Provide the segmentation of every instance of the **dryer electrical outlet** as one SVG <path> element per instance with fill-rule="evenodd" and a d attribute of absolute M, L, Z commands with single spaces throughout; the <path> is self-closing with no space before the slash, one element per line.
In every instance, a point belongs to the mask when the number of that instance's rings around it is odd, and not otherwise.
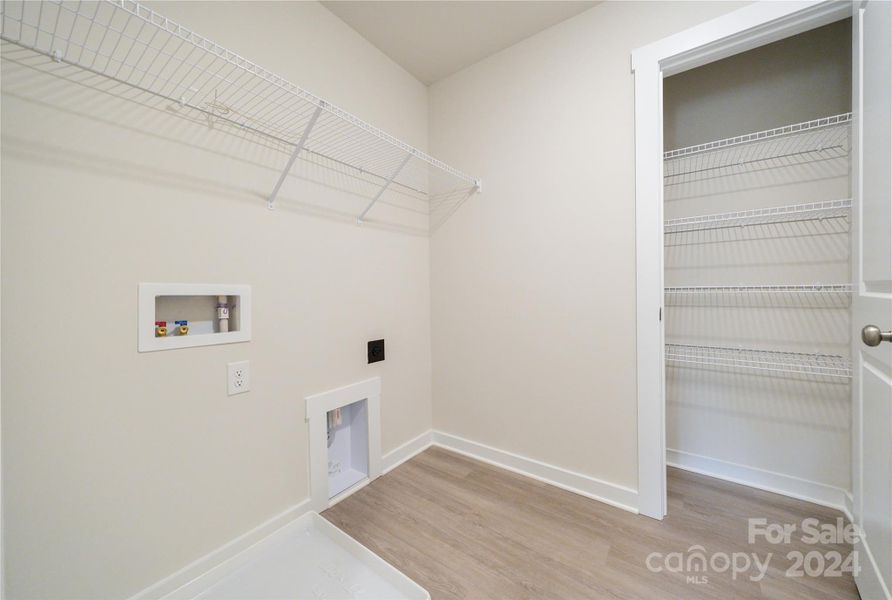
<path fill-rule="evenodd" d="M 228 395 L 233 395 L 248 392 L 250 389 L 250 365 L 249 361 L 242 361 L 238 362 L 228 363 L 227 367 L 228 381 Z"/>
<path fill-rule="evenodd" d="M 384 339 L 369 341 L 367 347 L 367 356 L 369 364 L 385 360 L 385 343 Z"/>

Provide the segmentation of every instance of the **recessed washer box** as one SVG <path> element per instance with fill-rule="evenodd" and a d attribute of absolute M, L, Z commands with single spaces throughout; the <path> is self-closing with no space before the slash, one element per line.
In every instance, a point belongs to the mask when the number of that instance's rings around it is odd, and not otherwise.
<path fill-rule="evenodd" d="M 247 285 L 218 284 L 148 283 L 140 283 L 138 294 L 138 352 L 144 352 L 251 341 L 251 287 Z M 221 297 L 225 297 L 225 305 L 228 310 L 227 331 L 222 331 L 218 310 Z M 156 322 L 167 322 L 167 336 L 156 335 Z M 177 321 L 187 321 L 188 333 L 180 334 Z"/>

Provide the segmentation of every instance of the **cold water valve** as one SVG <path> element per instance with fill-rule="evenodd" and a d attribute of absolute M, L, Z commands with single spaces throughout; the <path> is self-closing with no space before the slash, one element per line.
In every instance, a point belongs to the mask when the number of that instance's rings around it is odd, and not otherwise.
<path fill-rule="evenodd" d="M 178 335 L 187 335 L 189 331 L 188 320 L 175 320 L 176 330 Z"/>

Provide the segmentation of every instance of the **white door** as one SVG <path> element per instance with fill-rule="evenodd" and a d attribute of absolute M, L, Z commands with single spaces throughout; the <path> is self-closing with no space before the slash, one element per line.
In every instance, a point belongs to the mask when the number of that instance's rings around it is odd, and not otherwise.
<path fill-rule="evenodd" d="M 881 341 L 876 329 L 862 336 L 862 328 L 874 325 L 884 332 L 892 331 L 892 1 L 872 0 L 860 5 L 853 18 L 854 70 L 854 101 L 853 192 L 855 196 L 853 223 L 854 292 L 853 303 L 853 464 L 854 518 L 864 531 L 864 542 L 857 547 L 862 573 L 856 578 L 863 600 L 891 599 L 892 577 L 892 339 Z"/>

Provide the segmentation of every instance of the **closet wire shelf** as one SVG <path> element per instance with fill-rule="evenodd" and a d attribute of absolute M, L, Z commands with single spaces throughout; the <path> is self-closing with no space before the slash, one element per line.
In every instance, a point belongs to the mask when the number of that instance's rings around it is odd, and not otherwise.
<path fill-rule="evenodd" d="M 666 305 L 677 306 L 739 306 L 832 308 L 845 307 L 851 305 L 852 284 L 783 284 L 779 285 L 685 286 L 665 287 L 664 292 Z"/>
<path fill-rule="evenodd" d="M 728 294 L 732 295 L 747 294 L 852 294 L 852 284 L 807 284 L 805 285 L 767 285 L 733 286 L 692 286 L 666 287 L 664 292 L 668 295 L 703 294 Z"/>
<path fill-rule="evenodd" d="M 453 168 L 229 50 L 189 30 L 133 0 L 99 0 L 95 2 L 1 0 L 0 5 L 1 39 L 47 56 L 58 63 L 73 65 L 206 115 L 215 122 L 264 136 L 285 145 L 291 155 L 268 199 L 270 209 L 296 159 L 303 153 L 317 156 L 377 181 L 376 191 L 358 218 L 359 223 L 390 186 L 400 186 L 404 192 L 428 200 L 433 210 L 437 203 L 461 201 L 482 187 L 479 180 Z"/>
<path fill-rule="evenodd" d="M 826 377 L 848 379 L 852 378 L 852 367 L 849 360 L 839 355 L 800 353 L 714 346 L 679 344 L 665 344 L 665 356 L 668 364 L 687 364 L 725 368 L 751 370 L 764 372 L 794 374 L 817 377 Z"/>
<path fill-rule="evenodd" d="M 851 113 L 836 115 L 668 151 L 664 153 L 664 185 L 673 185 L 708 178 L 744 173 L 754 170 L 802 165 L 812 162 L 848 157 L 851 145 L 850 134 Z"/>
<path fill-rule="evenodd" d="M 670 234 L 726 228 L 787 223 L 813 220 L 836 219 L 846 219 L 850 217 L 852 203 L 851 199 L 836 200 L 745 210 L 725 213 L 701 215 L 671 219 L 664 222 L 664 234 Z"/>

